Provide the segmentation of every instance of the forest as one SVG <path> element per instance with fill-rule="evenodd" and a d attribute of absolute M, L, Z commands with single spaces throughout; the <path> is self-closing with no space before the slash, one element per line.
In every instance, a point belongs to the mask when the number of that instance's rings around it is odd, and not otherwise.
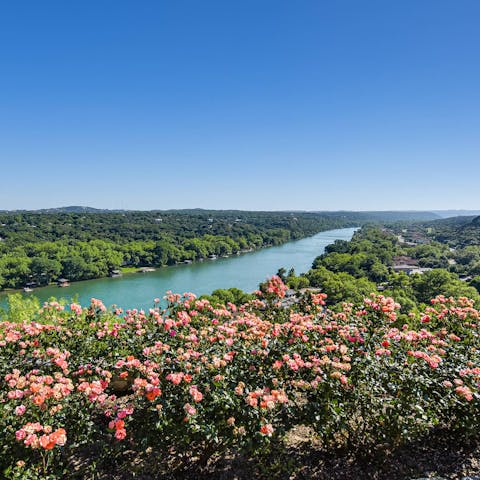
<path fill-rule="evenodd" d="M 101 213 L 71 212 L 38 213 L 32 212 L 15 212 L 0 214 L 0 289 L 10 289 L 21 288 L 27 285 L 37 286 L 46 285 L 59 278 L 65 278 L 72 281 L 106 277 L 115 269 L 141 267 L 158 267 L 188 261 L 202 260 L 210 256 L 226 256 L 240 252 L 276 245 L 315 234 L 324 230 L 357 225 L 358 219 L 352 214 L 327 215 L 297 212 L 254 212 L 189 210 L 185 211 L 118 212 Z"/>

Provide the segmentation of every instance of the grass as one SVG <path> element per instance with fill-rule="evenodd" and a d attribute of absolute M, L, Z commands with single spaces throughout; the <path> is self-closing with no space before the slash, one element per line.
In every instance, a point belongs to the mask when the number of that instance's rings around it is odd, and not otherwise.
<path fill-rule="evenodd" d="M 120 269 L 122 273 L 137 273 L 139 271 L 139 267 L 121 267 Z"/>

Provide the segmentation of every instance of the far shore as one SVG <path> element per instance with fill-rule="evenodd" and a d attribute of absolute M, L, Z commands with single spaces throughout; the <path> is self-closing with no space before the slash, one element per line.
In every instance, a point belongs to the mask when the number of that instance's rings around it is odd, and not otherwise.
<path fill-rule="evenodd" d="M 236 257 L 258 251 L 265 248 L 269 248 L 275 246 L 280 246 L 290 242 L 286 242 L 279 245 L 263 245 L 257 248 L 246 249 L 230 254 L 207 257 L 203 257 L 193 260 L 186 260 L 181 262 L 177 262 L 171 265 L 150 266 L 132 267 L 118 267 L 122 274 L 118 275 L 111 275 L 86 279 L 70 281 L 68 286 L 59 286 L 57 281 L 51 282 L 48 284 L 31 287 L 31 291 L 25 291 L 24 288 L 16 289 L 9 288 L 0 290 L 0 295 L 6 295 L 18 293 L 34 295 L 36 289 L 58 286 L 59 289 L 63 289 L 78 283 L 87 281 L 111 278 L 118 278 L 124 275 L 141 274 L 145 274 L 152 273 L 159 269 L 190 265 L 204 262 L 205 261 L 212 261 L 220 259 L 226 259 L 232 257 Z M 300 239 L 296 239 L 291 241 L 302 240 Z M 317 232 L 315 235 L 322 232 Z"/>

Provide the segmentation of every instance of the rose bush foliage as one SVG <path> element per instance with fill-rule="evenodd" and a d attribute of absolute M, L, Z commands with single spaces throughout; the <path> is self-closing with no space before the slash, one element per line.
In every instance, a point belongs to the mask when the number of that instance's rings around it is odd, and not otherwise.
<path fill-rule="evenodd" d="M 190 294 L 167 294 L 168 308 L 160 309 L 158 299 L 150 311 L 107 309 L 95 298 L 88 308 L 73 304 L 66 308 L 56 302 L 46 303 L 35 316 L 20 322 L 0 322 L 0 462 L 4 478 L 85 478 L 98 462 L 113 461 L 128 452 L 152 451 L 161 461 L 196 459 L 199 463 L 228 450 L 252 455 L 279 441 L 295 426 L 306 425 L 314 431 L 324 448 L 343 446 L 353 452 L 365 453 L 419 439 L 438 426 L 475 436 L 479 426 L 479 332 L 480 314 L 471 300 L 436 297 L 422 314 L 399 315 L 400 306 L 393 299 L 373 294 L 360 305 L 344 304 L 341 312 L 325 309 L 325 294 L 305 291 L 298 303 L 286 307 L 281 303 L 286 289 L 278 277 L 273 277 L 247 304 L 215 306 Z"/>

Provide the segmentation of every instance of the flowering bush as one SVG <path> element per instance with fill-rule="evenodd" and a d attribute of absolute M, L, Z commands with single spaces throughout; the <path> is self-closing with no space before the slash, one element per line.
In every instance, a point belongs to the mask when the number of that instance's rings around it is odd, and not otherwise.
<path fill-rule="evenodd" d="M 157 300 L 151 310 L 110 311 L 96 298 L 86 309 L 76 304 L 65 309 L 55 302 L 45 304 L 35 316 L 22 322 L 0 322 L 0 402 L 1 468 L 6 478 L 84 478 L 97 462 L 113 462 L 127 451 L 152 451 L 168 465 L 182 466 L 186 459 L 200 463 L 231 448 L 249 456 L 281 441 L 289 430 L 301 424 L 314 430 L 324 448 L 340 446 L 363 452 L 421 438 L 437 426 L 474 435 L 479 429 L 480 342 L 479 337 L 480 313 L 470 300 L 437 297 L 421 315 L 398 316 L 400 307 L 393 299 L 373 294 L 360 306 L 344 303 L 342 311 L 325 310 L 325 295 L 308 291 L 287 309 L 279 301 L 285 294 L 284 284 L 275 276 L 248 304 L 217 307 L 190 294 L 167 294 L 168 307 L 162 311 Z"/>

